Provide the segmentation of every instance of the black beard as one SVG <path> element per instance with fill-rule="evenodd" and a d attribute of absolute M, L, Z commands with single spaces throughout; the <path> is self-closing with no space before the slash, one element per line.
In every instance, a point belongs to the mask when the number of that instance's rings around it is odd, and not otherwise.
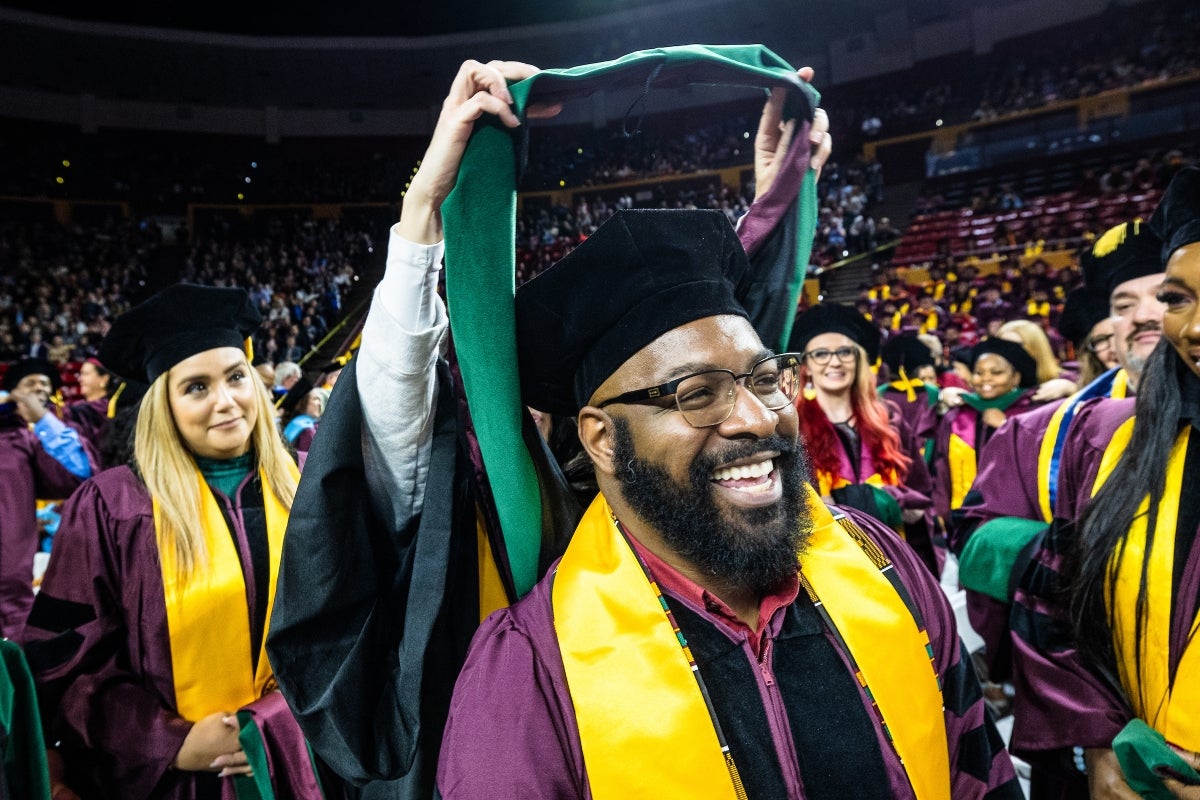
<path fill-rule="evenodd" d="M 812 521 L 805 504 L 803 487 L 808 481 L 810 470 L 806 452 L 798 443 L 777 435 L 764 439 L 732 442 L 721 452 L 699 456 L 691 465 L 686 483 L 677 482 L 663 468 L 637 456 L 627 421 L 614 417 L 614 471 L 626 503 L 661 536 L 664 542 L 678 555 L 722 586 L 734 590 L 750 590 L 760 595 L 768 593 L 797 572 L 798 558 L 812 535 Z M 716 505 L 710 479 L 713 469 L 737 459 L 748 457 L 766 451 L 778 451 L 773 463 L 783 485 L 781 502 L 769 507 L 723 510 Z"/>

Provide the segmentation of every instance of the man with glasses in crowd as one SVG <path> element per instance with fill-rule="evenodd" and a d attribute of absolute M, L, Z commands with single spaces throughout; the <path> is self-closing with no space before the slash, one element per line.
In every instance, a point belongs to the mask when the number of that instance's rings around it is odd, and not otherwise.
<path fill-rule="evenodd" d="M 1129 397 L 1134 394 L 1147 359 L 1161 338 L 1165 306 L 1155 296 L 1164 276 L 1160 254 L 1161 242 L 1141 219 L 1115 226 L 1099 238 L 1082 262 L 1086 289 L 1108 299 L 1113 335 L 1094 337 L 1088 343 L 1098 355 L 1111 347 L 1118 364 L 1071 397 L 1010 420 L 998 430 L 981 454 L 980 469 L 971 492 L 967 498 L 953 539 L 960 552 L 978 525 L 1000 516 L 1051 522 L 1058 488 L 1051 476 L 1057 475 L 1057 457 L 1072 425 L 1088 401 Z M 1041 463 L 1036 471 L 1025 467 L 1036 452 Z"/>
<path fill-rule="evenodd" d="M 944 798 L 1021 797 L 1010 760 L 984 708 L 941 588 L 900 538 L 863 514 L 827 506 L 807 486 L 808 468 L 794 410 L 800 355 L 772 353 L 760 340 L 733 288 L 750 268 L 739 238 L 720 211 L 619 211 L 574 251 L 516 291 L 516 324 L 522 401 L 549 414 L 574 418 L 601 490 L 576 528 L 565 553 L 527 596 L 483 620 L 457 680 L 436 768 L 441 797 L 675 797 Z M 441 203 L 455 182 L 464 143 L 479 116 L 489 113 L 515 128 L 504 80 L 531 74 L 527 65 L 467 63 L 460 72 L 389 243 L 388 267 L 366 322 L 355 375 L 362 404 L 368 478 L 391 485 L 382 514 L 409 513 L 439 463 L 428 455 L 438 381 L 434 377 L 447 314 L 436 292 L 442 249 Z M 829 155 L 824 125 L 814 127 L 815 168 Z M 276 631 L 272 662 L 292 651 Z M 295 689 L 277 666 L 285 694 Z"/>

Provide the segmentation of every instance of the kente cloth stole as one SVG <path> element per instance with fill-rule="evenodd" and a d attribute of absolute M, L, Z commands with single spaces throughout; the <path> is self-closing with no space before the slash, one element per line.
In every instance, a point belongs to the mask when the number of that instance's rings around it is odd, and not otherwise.
<path fill-rule="evenodd" d="M 551 596 L 556 632 L 578 725 L 588 781 L 594 798 L 671 797 L 744 798 L 741 783 L 688 646 L 656 584 L 652 582 L 621 532 L 605 499 L 600 494 L 585 513 L 555 573 Z M 947 800 L 950 796 L 949 761 L 942 697 L 928 636 L 887 574 L 892 568 L 883 553 L 847 519 L 837 520 L 812 489 L 806 488 L 815 530 L 808 550 L 801 558 L 800 575 L 840 646 L 846 651 L 919 800 Z"/>
<path fill-rule="evenodd" d="M 977 454 L 974 446 L 977 424 L 982 424 L 979 413 L 964 406 L 952 421 L 947 457 L 950 480 L 950 509 L 960 508 L 975 479 L 977 470 Z"/>
<path fill-rule="evenodd" d="M 270 691 L 276 686 L 265 648 L 267 635 L 262 635 L 256 670 L 252 665 L 251 652 L 250 617 L 245 580 L 236 545 L 216 499 L 200 472 L 196 473 L 200 495 L 200 514 L 209 563 L 187 579 L 179 575 L 175 550 L 160 547 L 159 552 L 164 591 L 177 714 L 192 722 L 217 711 L 233 712 Z M 260 471 L 270 558 L 267 615 L 270 621 L 288 511 L 273 493 L 264 473 Z M 160 527 L 161 510 L 157 500 L 152 501 L 156 531 Z M 298 469 L 289 463 L 294 478 L 299 479 Z"/>
<path fill-rule="evenodd" d="M 1110 558 L 1109 571 L 1116 574 L 1115 591 L 1106 592 L 1106 602 L 1113 624 L 1113 639 L 1121 681 L 1137 716 L 1163 735 L 1171 743 L 1192 751 L 1200 750 L 1200 622 L 1200 613 L 1191 623 L 1187 646 L 1172 677 L 1169 671 L 1174 555 L 1180 493 L 1196 489 L 1183 486 L 1185 460 L 1192 427 L 1187 425 L 1180 434 L 1169 455 L 1164 488 L 1150 552 L 1146 552 L 1149 497 L 1143 498 L 1125 539 L 1123 556 L 1118 560 L 1119 544 Z M 1105 451 L 1093 491 L 1094 496 L 1111 473 L 1130 440 L 1135 419 L 1130 419 L 1118 429 Z M 1143 564 L 1146 560 L 1148 596 L 1141 645 L 1141 670 L 1137 668 L 1136 638 L 1137 598 Z"/>
<path fill-rule="evenodd" d="M 1128 376 L 1123 368 L 1113 368 L 1098 377 L 1091 383 L 1063 402 L 1054 413 L 1042 440 L 1039 452 L 1037 480 L 1038 499 L 1043 521 L 1049 523 L 1053 521 L 1053 511 L 1056 505 L 1061 456 L 1070 426 L 1077 409 L 1084 401 L 1099 397 L 1122 399 L 1128 395 Z"/>

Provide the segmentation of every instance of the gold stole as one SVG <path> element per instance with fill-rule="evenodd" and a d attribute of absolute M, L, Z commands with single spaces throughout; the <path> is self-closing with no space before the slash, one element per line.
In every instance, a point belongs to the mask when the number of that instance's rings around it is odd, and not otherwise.
<path fill-rule="evenodd" d="M 196 473 L 200 494 L 200 514 L 209 563 L 186 580 L 180 577 L 173 548 L 159 549 L 166 608 L 177 714 L 192 722 L 219 711 L 232 712 L 274 690 L 275 683 L 265 648 L 266 630 L 261 638 L 256 670 L 252 670 L 250 624 L 245 581 L 238 552 L 216 499 L 200 472 Z M 270 489 L 265 474 L 261 474 L 270 559 L 266 620 L 270 620 L 288 511 Z M 158 501 L 152 501 L 156 531 L 162 518 Z M 300 476 L 294 465 L 289 465 L 296 479 Z"/>
<path fill-rule="evenodd" d="M 481 623 L 494 611 L 509 606 L 509 601 L 488 535 L 482 511 L 476 506 L 476 535 L 478 572 L 477 576 L 479 595 L 479 619 Z"/>
<path fill-rule="evenodd" d="M 690 651 L 666 614 L 656 586 L 649 581 L 637 557 L 618 530 L 606 501 L 600 494 L 585 513 L 557 569 L 551 594 L 555 626 L 576 716 L 589 785 L 595 798 L 664 797 L 735 798 L 741 789 L 731 760 L 720 746 L 706 701 L 699 688 Z M 800 565 L 801 574 L 821 599 L 858 669 L 857 680 L 866 685 L 919 800 L 949 800 L 949 762 L 942 696 L 931 661 L 928 634 L 917 626 L 909 609 L 874 561 L 834 518 L 811 488 L 805 487 L 815 531 Z"/>
<path fill-rule="evenodd" d="M 1051 476 L 1052 465 L 1059 438 L 1062 425 L 1068 411 L 1076 408 L 1078 393 L 1072 395 L 1055 409 L 1041 443 L 1038 460 L 1037 483 L 1038 501 L 1043 521 L 1050 523 L 1054 517 L 1051 499 L 1051 481 L 1057 479 L 1058 475 Z M 1124 399 L 1128 393 L 1128 373 L 1121 368 L 1113 377 L 1112 384 L 1106 397 L 1113 399 Z"/>
<path fill-rule="evenodd" d="M 950 499 L 950 509 L 957 509 L 961 507 L 976 477 L 977 468 L 975 448 L 956 433 L 950 434 L 947 458 L 951 486 Z"/>
<path fill-rule="evenodd" d="M 1117 566 L 1117 549 L 1110 558 L 1109 570 L 1117 573 L 1115 591 L 1106 593 L 1106 604 L 1114 621 L 1113 638 L 1121 682 L 1137 716 L 1165 736 L 1169 742 L 1192 751 L 1200 750 L 1200 639 L 1192 638 L 1182 655 L 1172 682 L 1169 672 L 1169 658 L 1175 539 L 1187 446 L 1191 431 L 1190 425 L 1181 432 L 1169 456 L 1163 495 L 1159 505 L 1152 550 L 1146 554 L 1148 496 L 1142 499 L 1125 540 L 1124 556 Z M 1111 473 L 1130 440 L 1135 419 L 1130 419 L 1119 428 L 1105 451 L 1093 490 L 1094 495 Z M 1136 605 L 1143 562 L 1147 559 L 1147 612 L 1143 627 L 1140 671 L 1136 659 Z M 1190 634 L 1195 638 L 1200 628 L 1200 614 L 1191 623 Z"/>
<path fill-rule="evenodd" d="M 820 469 L 817 474 L 818 480 L 818 490 L 821 496 L 829 496 L 831 491 L 852 485 L 851 481 L 838 473 L 831 473 Z M 892 472 L 893 481 L 885 482 L 884 478 L 878 473 L 874 473 L 860 482 L 877 488 L 881 488 L 886 485 L 897 485 Z"/>

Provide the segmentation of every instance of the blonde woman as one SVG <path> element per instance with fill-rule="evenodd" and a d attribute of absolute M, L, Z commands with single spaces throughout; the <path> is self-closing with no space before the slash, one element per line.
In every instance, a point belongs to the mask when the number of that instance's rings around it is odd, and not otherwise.
<path fill-rule="evenodd" d="M 70 775 L 53 775 L 85 797 L 190 798 L 220 796 L 222 779 L 251 772 L 238 738 L 237 710 L 280 705 L 263 645 L 285 529 L 299 475 L 277 432 L 267 391 L 254 374 L 244 344 L 261 319 L 244 290 L 177 285 L 164 290 L 117 320 L 101 349 L 102 362 L 117 374 L 149 383 L 135 423 L 134 464 L 105 471 L 80 487 L 66 504 L 54 553 L 31 617 L 28 649 L 44 711 L 53 722 L 46 740 L 59 741 Z"/>

